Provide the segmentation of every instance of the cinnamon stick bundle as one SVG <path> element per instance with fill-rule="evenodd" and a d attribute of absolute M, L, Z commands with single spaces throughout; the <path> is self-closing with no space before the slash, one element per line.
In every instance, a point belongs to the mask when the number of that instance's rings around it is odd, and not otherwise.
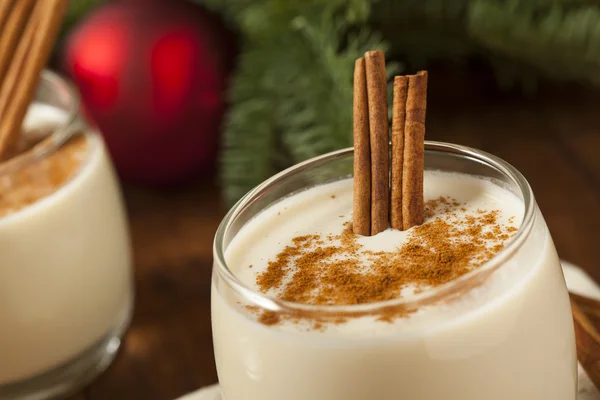
<path fill-rule="evenodd" d="M 2 64 L 2 76 L 0 76 L 0 159 L 18 138 L 22 123 L 30 103 L 34 97 L 40 74 L 48 59 L 51 51 L 58 37 L 59 29 L 68 6 L 68 0 L 20 0 L 14 3 L 7 18 L 7 22 L 14 21 L 1 32 L 2 47 L 5 60 L 9 60 L 9 65 Z"/>
<path fill-rule="evenodd" d="M 12 1 L 8 0 L 2 0 L 4 1 L 0 1 L 0 27 L 1 27 L 5 26 L 5 22 L 11 10 L 12 6 Z"/>
<path fill-rule="evenodd" d="M 384 53 L 380 51 L 368 51 L 364 57 L 356 61 L 354 79 L 354 145 L 355 149 L 354 170 L 354 192 L 353 231 L 358 234 L 365 235 L 374 235 L 388 228 L 389 204 L 389 150 L 387 104 L 387 85 Z"/>
<path fill-rule="evenodd" d="M 423 181 L 424 175 L 424 145 L 428 75 L 425 70 L 413 75 L 395 77 L 393 103 L 391 165 L 390 169 L 387 106 L 387 87 L 384 54 L 380 51 L 370 51 L 355 62 L 353 111 L 354 157 L 353 232 L 362 235 L 375 235 L 390 226 L 395 229 L 404 230 L 423 223 L 424 215 Z"/>
<path fill-rule="evenodd" d="M 0 82 L 3 81 L 10 62 L 13 58 L 13 54 L 18 44 L 19 39 L 31 14 L 35 0 L 20 0 L 14 4 L 13 9 L 7 9 L 6 23 L 0 25 L 0 29 L 2 36 L 0 43 Z M 4 3 L 10 4 L 10 0 Z M 31 40 L 30 36 L 27 40 Z"/>
<path fill-rule="evenodd" d="M 426 71 L 422 71 L 415 75 L 395 77 L 394 88 L 392 140 L 391 214 L 391 226 L 395 229 L 406 230 L 423 222 L 424 216 L 423 182 L 424 166 L 424 146 L 428 75 Z"/>

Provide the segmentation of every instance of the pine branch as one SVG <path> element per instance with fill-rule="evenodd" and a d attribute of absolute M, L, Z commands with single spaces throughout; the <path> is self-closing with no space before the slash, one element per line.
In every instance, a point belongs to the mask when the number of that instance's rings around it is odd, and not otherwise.
<path fill-rule="evenodd" d="M 398 22 L 412 20 L 426 20 L 439 22 L 442 21 L 457 21 L 462 19 L 466 13 L 468 9 L 469 0 L 454 0 L 450 1 L 446 0 L 399 0 L 388 0 L 379 3 L 375 7 L 374 15 L 384 18 L 392 18 Z"/>
<path fill-rule="evenodd" d="M 70 2 L 62 29 L 63 34 L 69 31 L 73 25 L 74 25 L 80 20 L 90 11 L 94 8 L 105 2 L 105 0 L 78 0 L 76 1 L 72 1 Z"/>
<path fill-rule="evenodd" d="M 239 15 L 245 39 L 245 49 L 239 62 L 240 68 L 232 84 L 231 105 L 225 128 L 221 167 L 226 198 L 231 203 L 254 186 L 270 176 L 280 166 L 281 154 L 289 155 L 285 160 L 287 165 L 330 151 L 352 145 L 352 77 L 354 61 L 368 49 L 384 47 L 378 37 L 370 35 L 364 27 L 350 38 L 349 31 L 352 27 L 350 21 L 366 18 L 369 0 L 335 1 L 310 0 L 301 2 L 289 2 L 285 0 L 267 0 L 263 2 L 255 2 Z"/>
<path fill-rule="evenodd" d="M 549 77 L 561 80 L 586 80 L 600 85 L 600 76 L 596 73 L 600 67 L 600 6 L 564 7 L 556 3 L 547 9 L 541 10 L 528 3 L 529 0 L 503 2 L 492 0 L 473 0 L 469 9 L 468 20 L 469 31 L 481 44 L 508 57 L 512 57 L 537 69 Z"/>
<path fill-rule="evenodd" d="M 371 7 L 370 0 L 194 0 L 202 3 L 225 16 L 242 33 L 243 49 L 230 94 L 230 109 L 226 118 L 221 165 L 221 174 L 227 199 L 231 203 L 280 168 L 319 154 L 352 144 L 352 73 L 354 60 L 369 49 L 386 47 L 379 36 L 372 34 L 366 24 Z M 600 66 L 600 0 L 379 0 L 376 4 L 373 24 L 392 42 L 397 53 L 407 57 L 412 62 L 421 63 L 440 58 L 465 59 L 475 54 L 485 55 L 496 69 L 499 82 L 508 85 L 518 81 L 525 87 L 534 88 L 537 73 L 560 79 L 585 79 L 600 84 L 600 78 L 596 72 Z"/>
<path fill-rule="evenodd" d="M 546 9 L 550 7 L 558 4 L 564 7 L 568 8 L 572 7 L 591 6 L 596 6 L 600 5 L 600 0 L 529 0 L 527 3 L 528 6 L 533 7 L 537 9 Z"/>
<path fill-rule="evenodd" d="M 465 21 L 469 0 L 403 0 L 399 1 L 387 0 L 374 7 L 372 20 L 372 24 L 390 43 L 392 56 L 405 59 L 415 68 L 423 68 L 430 62 L 442 59 L 446 60 L 450 59 L 455 60 L 463 59 L 476 52 L 473 41 L 469 37 L 465 27 Z"/>
<path fill-rule="evenodd" d="M 354 61 L 370 49 L 385 49 L 379 38 L 364 30 L 346 39 L 347 25 L 341 18 L 337 20 L 324 16 L 314 23 L 309 22 L 306 18 L 300 17 L 294 21 L 299 48 L 305 55 L 294 62 L 297 73 L 293 84 L 285 88 L 287 92 L 286 99 L 281 105 L 284 141 L 293 154 L 295 161 L 299 161 L 341 148 L 351 146 L 352 142 L 352 80 Z M 340 40 L 348 40 L 346 47 L 342 52 Z"/>
<path fill-rule="evenodd" d="M 250 189 L 275 172 L 273 166 L 276 131 L 272 113 L 274 105 L 272 100 L 262 83 L 262 71 L 268 61 L 260 51 L 245 50 L 240 57 L 240 67 L 231 84 L 230 97 L 233 105 L 227 116 L 223 134 L 223 146 L 221 150 L 221 176 L 225 198 L 231 205 Z"/>

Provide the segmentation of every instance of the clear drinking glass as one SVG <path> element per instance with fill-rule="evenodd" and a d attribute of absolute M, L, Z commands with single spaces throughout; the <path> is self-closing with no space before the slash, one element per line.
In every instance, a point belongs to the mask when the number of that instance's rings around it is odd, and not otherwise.
<path fill-rule="evenodd" d="M 524 203 L 524 216 L 520 229 L 503 250 L 485 264 L 455 280 L 419 294 L 409 302 L 401 298 L 380 303 L 346 306 L 317 306 L 291 303 L 271 298 L 244 285 L 236 278 L 235 271 L 242 266 L 227 265 L 225 253 L 233 238 L 251 218 L 288 195 L 313 186 L 349 177 L 353 168 L 353 149 L 345 149 L 303 162 L 271 178 L 250 192 L 233 207 L 221 223 L 215 236 L 212 294 L 212 324 L 215 356 L 222 395 L 225 400 L 362 400 L 366 399 L 455 400 L 502 400 L 511 399 L 544 400 L 575 400 L 577 369 L 574 332 L 568 295 L 558 256 L 544 220 L 537 206 L 529 184 L 516 169 L 493 155 L 462 146 L 436 142 L 426 142 L 425 169 L 465 173 L 487 178 L 516 194 Z M 356 334 L 329 335 L 317 330 L 302 331 L 281 325 L 262 325 L 248 308 L 313 318 L 356 316 L 390 308 L 413 309 L 458 299 L 474 306 L 455 316 L 408 333 L 392 329 L 381 332 L 369 332 L 368 326 Z M 518 271 L 535 263 L 525 275 Z"/>
<path fill-rule="evenodd" d="M 42 74 L 34 102 L 29 109 L 23 128 L 30 143 L 20 143 L 27 151 L 0 164 L 0 399 L 43 399 L 61 397 L 88 382 L 108 366 L 120 345 L 120 338 L 128 325 L 132 312 L 133 294 L 130 244 L 123 203 L 112 166 L 100 135 L 89 126 L 80 113 L 78 95 L 66 81 L 47 70 Z"/>

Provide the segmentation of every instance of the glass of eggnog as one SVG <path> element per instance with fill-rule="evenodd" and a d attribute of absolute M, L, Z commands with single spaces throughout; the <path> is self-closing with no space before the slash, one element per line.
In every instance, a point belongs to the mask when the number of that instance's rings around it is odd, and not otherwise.
<path fill-rule="evenodd" d="M 553 241 L 527 181 L 516 169 L 495 156 L 463 146 L 426 141 L 424 181 L 425 223 L 403 231 L 388 229 L 374 236 L 355 235 L 352 228 L 353 180 L 353 149 L 342 150 L 303 162 L 270 178 L 243 197 L 227 214 L 215 235 L 212 291 L 212 323 L 215 357 L 223 400 L 389 400 L 398 399 L 421 400 L 575 400 L 577 361 L 569 297 Z"/>
<path fill-rule="evenodd" d="M 80 112 L 77 94 L 67 82 L 53 73 L 46 71 L 41 76 L 35 98 L 28 110 L 18 141 L 0 163 L 0 399 L 42 399 L 60 397 L 88 382 L 108 366 L 120 345 L 120 339 L 130 320 L 133 296 L 130 244 L 121 194 L 104 144 L 99 134 L 87 124 Z"/>

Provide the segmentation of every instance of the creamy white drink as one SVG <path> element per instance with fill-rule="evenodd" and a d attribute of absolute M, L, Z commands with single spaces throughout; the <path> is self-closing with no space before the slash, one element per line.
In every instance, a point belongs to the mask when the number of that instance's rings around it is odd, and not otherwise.
<path fill-rule="evenodd" d="M 244 225 L 225 249 L 225 262 L 237 280 L 255 293 L 317 307 L 343 305 L 355 310 L 379 300 L 399 299 L 404 305 L 398 308 L 373 307 L 364 312 L 342 312 L 336 317 L 318 317 L 319 313 L 279 313 L 260 308 L 260 296 L 238 296 L 217 278 L 212 293 L 213 333 L 218 374 L 224 400 L 362 400 L 366 399 L 449 400 L 574 400 L 576 389 L 576 359 L 573 328 L 566 288 L 553 242 L 539 212 L 526 240 L 520 247 L 510 245 L 523 221 L 524 202 L 508 190 L 488 180 L 462 174 L 426 171 L 424 184 L 429 213 L 423 225 L 404 232 L 389 229 L 372 237 L 356 237 L 347 230 L 352 210 L 352 180 L 348 179 L 311 188 L 286 198 L 264 210 Z M 495 269 L 487 267 L 504 251 L 502 265 Z M 430 294 L 453 285 L 432 302 Z M 466 279 L 479 273 L 482 279 Z"/>
<path fill-rule="evenodd" d="M 100 341 L 124 328 L 130 314 L 132 299 L 129 241 L 119 190 L 102 140 L 94 133 L 84 133 L 76 136 L 50 153 L 17 168 L 0 172 L 0 386 L 24 381 L 67 364 Z M 65 124 L 67 115 L 55 108 L 38 104 L 31 107 L 25 123 L 25 135 L 34 135 Z"/>

